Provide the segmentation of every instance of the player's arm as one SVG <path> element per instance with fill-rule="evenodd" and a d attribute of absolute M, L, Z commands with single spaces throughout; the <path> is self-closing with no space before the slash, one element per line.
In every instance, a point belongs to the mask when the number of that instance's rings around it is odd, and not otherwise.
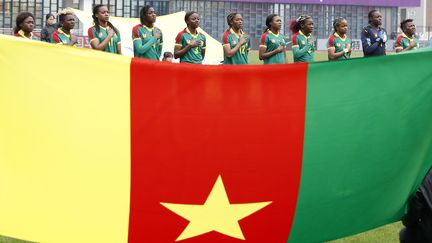
<path fill-rule="evenodd" d="M 189 44 L 188 44 L 183 47 L 180 43 L 176 43 L 174 51 L 174 57 L 176 58 L 180 58 L 182 57 L 192 48 L 198 47 L 201 43 L 201 41 L 199 41 L 191 40 Z"/>
<path fill-rule="evenodd" d="M 206 39 L 204 35 L 204 38 L 202 42 L 203 42 L 202 46 L 203 44 L 201 51 L 202 59 L 203 61 L 205 56 L 206 50 Z"/>
<path fill-rule="evenodd" d="M 238 43 L 232 49 L 229 44 L 227 40 L 226 43 L 224 39 L 224 43 L 223 48 L 225 56 L 227 56 L 229 58 L 233 57 L 239 50 L 241 46 L 247 42 L 247 40 L 243 37 L 241 37 Z"/>
<path fill-rule="evenodd" d="M 303 47 L 299 48 L 301 47 L 296 43 L 299 43 L 299 41 L 297 41 L 297 37 L 295 35 L 293 38 L 292 44 L 293 42 L 292 49 L 294 58 L 299 58 L 303 56 L 312 48 L 312 44 L 310 42 L 306 42 L 306 43 Z"/>
<path fill-rule="evenodd" d="M 133 40 L 134 50 L 140 54 L 144 54 L 144 53 L 148 52 L 161 36 L 160 35 L 157 31 L 154 31 L 153 36 L 149 37 L 148 41 L 144 43 L 144 42 L 140 37 L 138 33 L 138 30 L 134 28 L 133 31 Z"/>
<path fill-rule="evenodd" d="M 335 52 L 335 48 L 333 47 L 329 47 L 328 50 L 328 56 L 329 60 L 335 60 L 343 56 L 347 53 L 349 52 L 349 50 L 345 48 L 345 49 L 339 52 Z"/>
<path fill-rule="evenodd" d="M 110 28 L 108 31 L 108 34 L 106 38 L 101 42 L 100 42 L 98 38 L 94 38 L 90 40 L 90 44 L 93 49 L 99 50 L 103 51 L 106 48 L 114 34 L 115 33 L 113 29 Z M 93 30 L 89 29 L 89 32 Z"/>
<path fill-rule="evenodd" d="M 379 42 L 377 40 L 375 43 L 371 44 L 371 40 L 368 32 L 367 29 L 363 29 L 361 36 L 362 47 L 365 53 L 369 54 L 373 53 L 378 46 Z"/>

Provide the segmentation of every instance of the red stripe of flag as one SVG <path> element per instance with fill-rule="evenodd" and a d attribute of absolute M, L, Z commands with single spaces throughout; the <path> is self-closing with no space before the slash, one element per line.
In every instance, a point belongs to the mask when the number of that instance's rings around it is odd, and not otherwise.
<path fill-rule="evenodd" d="M 246 242 L 285 242 L 288 238 L 294 215 L 300 180 L 304 133 L 307 64 L 291 65 L 251 66 L 205 66 L 157 63 L 133 59 L 131 69 L 131 195 L 129 233 L 129 242 L 174 242 L 190 222 L 163 206 L 160 202 L 203 205 L 220 174 L 231 204 L 263 202 L 272 201 L 269 205 L 239 221 Z M 235 238 L 214 231 L 183 240 L 180 242 L 240 242 Z"/>

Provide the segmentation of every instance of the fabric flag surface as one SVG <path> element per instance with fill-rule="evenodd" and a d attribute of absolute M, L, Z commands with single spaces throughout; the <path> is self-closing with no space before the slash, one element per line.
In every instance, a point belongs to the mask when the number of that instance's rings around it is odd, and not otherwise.
<path fill-rule="evenodd" d="M 0 235 L 40 242 L 320 242 L 354 234 L 399 220 L 403 215 L 409 195 L 414 192 L 432 163 L 432 50 L 426 50 L 382 57 L 310 64 L 227 66 L 211 66 L 163 63 L 131 58 L 85 49 L 73 48 L 0 36 L 0 208 Z M 40 74 L 48 62 L 50 66 L 50 77 Z"/>

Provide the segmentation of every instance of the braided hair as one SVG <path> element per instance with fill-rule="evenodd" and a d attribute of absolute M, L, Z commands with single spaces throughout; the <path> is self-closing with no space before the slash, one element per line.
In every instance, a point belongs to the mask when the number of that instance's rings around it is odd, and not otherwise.
<path fill-rule="evenodd" d="M 338 28 L 340 24 L 344 21 L 346 21 L 345 18 L 341 17 L 337 17 L 339 18 L 334 19 L 333 24 L 333 34 L 337 32 L 337 26 Z"/>
<path fill-rule="evenodd" d="M 271 14 L 267 16 L 265 24 L 266 24 L 266 28 L 265 26 L 263 33 L 264 31 L 264 33 L 270 29 L 271 25 L 271 23 L 276 16 L 279 16 L 276 14 Z"/>
<path fill-rule="evenodd" d="M 17 16 L 16 21 L 16 25 L 13 30 L 16 35 L 21 29 L 20 25 L 24 22 L 24 20 L 28 18 L 28 17 L 32 17 L 35 22 L 35 18 L 33 14 L 29 12 L 22 12 Z"/>
<path fill-rule="evenodd" d="M 295 20 L 291 20 L 289 27 L 289 28 L 292 32 L 294 35 L 294 33 L 298 33 L 301 29 L 301 25 L 305 23 L 305 21 L 309 19 L 311 20 L 312 18 L 311 16 L 305 15 L 301 15 Z"/>
<path fill-rule="evenodd" d="M 141 24 L 144 24 L 146 17 L 146 15 L 150 8 L 154 8 L 153 7 L 149 5 L 145 5 L 145 6 L 141 8 L 140 13 L 140 20 Z"/>
<path fill-rule="evenodd" d="M 96 16 L 96 15 L 101 7 L 106 6 L 102 4 L 98 4 L 93 7 L 93 13 L 92 17 L 95 25 L 96 30 L 99 34 L 100 30 L 100 25 L 99 21 Z M 117 35 L 119 34 L 118 30 L 113 26 L 111 22 L 107 21 L 108 26 L 114 30 Z"/>
<path fill-rule="evenodd" d="M 231 27 L 232 29 L 232 25 L 231 23 L 234 19 L 237 14 L 240 14 L 236 12 L 234 12 L 230 13 L 227 17 L 227 23 L 229 27 L 228 26 L 227 32 Z"/>

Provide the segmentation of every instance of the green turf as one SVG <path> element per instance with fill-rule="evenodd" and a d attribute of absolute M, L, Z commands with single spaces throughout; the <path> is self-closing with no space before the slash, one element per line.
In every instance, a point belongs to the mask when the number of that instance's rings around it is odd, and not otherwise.
<path fill-rule="evenodd" d="M 249 54 L 249 64 L 262 64 L 262 61 L 259 60 L 258 55 L 258 51 L 254 50 L 251 50 Z M 316 51 L 315 54 L 315 61 L 328 61 L 327 52 L 325 51 Z M 287 51 L 287 58 L 289 63 L 293 63 L 293 60 L 292 51 Z M 353 58 L 363 57 L 363 53 L 361 52 L 353 52 L 351 56 Z"/>

